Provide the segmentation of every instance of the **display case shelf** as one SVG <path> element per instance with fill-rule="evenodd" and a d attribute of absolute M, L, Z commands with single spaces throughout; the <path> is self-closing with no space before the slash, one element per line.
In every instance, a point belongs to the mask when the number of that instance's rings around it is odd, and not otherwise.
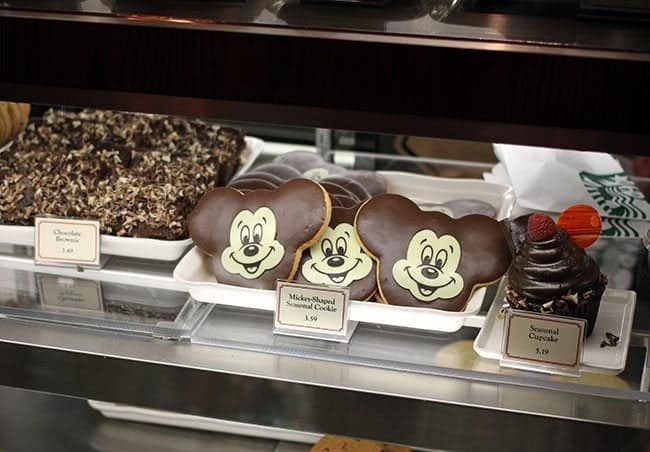
<path fill-rule="evenodd" d="M 628 427 L 619 433 L 629 445 L 644 438 L 650 428 L 650 414 L 647 393 L 637 392 L 638 401 L 631 397 L 633 393 L 603 386 L 584 391 L 576 390 L 584 384 L 556 381 L 552 389 L 539 378 L 531 378 L 524 384 L 513 384 L 489 374 L 449 372 L 430 366 L 428 372 L 408 366 L 386 366 L 386 361 L 396 357 L 385 356 L 381 365 L 370 365 L 365 359 L 342 359 L 322 344 L 304 345 L 302 355 L 249 350 L 238 347 L 173 344 L 137 337 L 0 318 L 0 362 L 6 370 L 0 377 L 0 383 L 18 387 L 253 424 L 268 425 L 302 431 L 338 433 L 404 443 L 421 447 L 442 448 L 477 442 L 479 436 L 492 444 L 524 441 L 524 434 L 536 437 L 551 428 L 572 428 L 575 441 L 586 441 L 596 427 L 608 430 L 610 426 Z M 441 342 L 402 332 L 380 331 L 362 328 L 351 346 L 358 352 L 381 354 L 387 334 L 398 348 L 418 343 L 418 349 L 440 350 Z M 462 434 L 468 422 L 479 435 Z M 451 340 L 463 340 L 462 334 L 471 337 L 475 330 L 468 330 Z M 631 361 L 641 358 L 635 353 L 631 353 Z"/>
<path fill-rule="evenodd" d="M 390 40 L 394 42 L 405 42 L 407 37 L 448 40 L 447 45 L 481 49 L 479 42 L 529 45 L 530 50 L 549 53 L 577 54 L 582 51 L 587 55 L 589 50 L 618 52 L 618 58 L 648 60 L 643 54 L 650 51 L 649 31 L 644 21 L 607 21 L 580 17 L 577 6 L 570 1 L 558 2 L 554 5 L 495 1 L 410 0 L 388 1 L 383 5 L 338 5 L 333 2 L 317 4 L 295 0 L 201 1 L 154 3 L 138 0 L 104 0 L 62 1 L 21 0 L 4 2 L 2 8 L 17 15 L 40 16 L 47 14 L 67 15 L 71 20 L 102 22 L 128 20 L 135 24 L 142 23 L 171 27 L 191 26 L 206 29 L 246 29 L 251 32 L 265 34 L 318 36 L 320 32 L 327 30 L 349 33 L 347 37 L 362 40 L 365 33 L 367 40 Z M 510 50 L 522 49 L 526 47 L 511 47 Z M 445 44 L 430 40 L 430 44 Z M 466 40 L 464 44 L 452 40 Z"/>
<path fill-rule="evenodd" d="M 394 2 L 383 8 L 347 7 L 263 1 L 230 4 L 198 2 L 151 3 L 91 0 L 82 2 L 4 2 L 0 8 L 0 34 L 4 46 L 0 63 L 0 99 L 202 116 L 233 120 L 280 123 L 295 126 L 323 127 L 538 145 L 626 153 L 648 154 L 650 147 L 648 116 L 638 114 L 650 102 L 650 33 L 646 24 L 580 19 L 572 8 L 557 11 L 540 3 L 529 12 L 479 8 L 470 2 Z M 24 64 L 26 48 L 31 56 L 29 64 Z M 441 8 L 447 11 L 441 18 L 436 15 Z"/>
<path fill-rule="evenodd" d="M 261 433 L 265 426 L 315 433 L 338 433 L 404 443 L 423 448 L 438 448 L 460 444 L 469 447 L 478 439 L 470 434 L 464 438 L 456 425 L 462 421 L 493 432 L 482 439 L 498 444 L 522 441 L 523 431 L 540 435 L 549 428 L 571 428 L 571 434 L 588 441 L 595 428 L 626 427 L 612 432 L 613 438 L 625 438 L 629 445 L 645 439 L 650 430 L 650 363 L 648 356 L 649 341 L 646 292 L 640 292 L 636 323 L 624 371 L 618 375 L 583 373 L 581 377 L 560 377 L 500 368 L 498 362 L 482 359 L 471 348 L 479 328 L 466 327 L 455 333 L 445 334 L 361 324 L 348 344 L 273 335 L 271 313 L 217 306 L 192 335 L 193 344 L 165 341 L 130 333 L 126 327 L 120 332 L 65 326 L 11 317 L 0 318 L 0 363 L 7 371 L 0 374 L 0 384 L 68 395 L 249 424 L 258 425 Z M 155 306 L 154 291 L 135 291 L 143 298 L 142 303 Z M 496 295 L 493 287 L 487 294 L 480 315 L 484 315 Z M 3 262 L 5 275 L 9 274 L 11 263 Z M 31 273 L 26 270 L 12 270 L 14 275 Z M 400 413 L 413 413 L 416 421 Z M 138 267 L 130 267 L 134 277 Z"/>

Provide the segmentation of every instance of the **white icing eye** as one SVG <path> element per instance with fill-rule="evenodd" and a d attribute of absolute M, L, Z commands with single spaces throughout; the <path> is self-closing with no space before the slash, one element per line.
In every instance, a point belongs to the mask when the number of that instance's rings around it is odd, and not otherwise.
<path fill-rule="evenodd" d="M 347 244 L 346 240 L 342 237 L 339 237 L 336 241 L 336 246 L 337 254 L 342 256 L 346 255 L 347 249 Z"/>
<path fill-rule="evenodd" d="M 253 240 L 254 242 L 259 244 L 261 242 L 263 235 L 263 229 L 261 224 L 259 223 L 258 223 L 254 225 L 253 230 Z"/>
<path fill-rule="evenodd" d="M 433 249 L 429 244 L 422 249 L 421 255 L 421 259 L 422 265 L 430 265 L 431 261 L 433 257 Z"/>
<path fill-rule="evenodd" d="M 250 228 L 246 225 L 244 225 L 241 230 L 240 233 L 240 238 L 242 245 L 247 245 L 250 241 Z"/>
<path fill-rule="evenodd" d="M 446 265 L 448 257 L 448 252 L 444 249 L 442 249 L 437 252 L 435 260 L 435 267 L 441 269 Z"/>
<path fill-rule="evenodd" d="M 331 256 L 333 252 L 333 246 L 331 240 L 327 238 L 324 238 L 321 244 L 321 247 L 323 254 L 327 257 Z"/>

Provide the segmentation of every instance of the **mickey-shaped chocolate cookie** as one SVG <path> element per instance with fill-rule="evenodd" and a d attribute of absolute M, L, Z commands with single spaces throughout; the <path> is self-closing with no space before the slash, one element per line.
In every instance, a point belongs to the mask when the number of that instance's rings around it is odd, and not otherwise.
<path fill-rule="evenodd" d="M 376 272 L 374 260 L 363 251 L 354 231 L 354 219 L 360 203 L 351 208 L 333 207 L 330 223 L 322 237 L 303 254 L 296 280 L 309 282 L 315 284 L 335 285 L 350 288 L 350 298 L 354 300 L 367 300 L 376 292 Z"/>
<path fill-rule="evenodd" d="M 277 279 L 290 279 L 295 275 L 303 251 L 320 238 L 329 223 L 331 215 L 331 203 L 327 192 L 315 182 L 305 179 L 294 179 L 273 190 L 257 190 L 245 193 L 229 187 L 217 188 L 203 195 L 189 217 L 189 229 L 190 235 L 197 247 L 211 258 L 213 272 L 220 283 L 263 289 L 274 289 Z"/>
<path fill-rule="evenodd" d="M 372 198 L 361 206 L 355 220 L 355 228 L 363 248 L 378 261 L 377 268 L 378 287 L 382 297 L 388 304 L 432 308 L 450 311 L 462 311 L 476 288 L 495 282 L 506 272 L 512 259 L 502 227 L 494 219 L 480 215 L 471 215 L 455 220 L 442 213 L 421 211 L 410 199 L 394 194 L 386 194 Z"/>

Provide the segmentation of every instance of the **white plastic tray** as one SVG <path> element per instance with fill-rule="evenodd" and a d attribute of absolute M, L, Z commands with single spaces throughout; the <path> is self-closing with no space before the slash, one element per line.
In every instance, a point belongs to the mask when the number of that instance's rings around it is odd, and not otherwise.
<path fill-rule="evenodd" d="M 380 171 L 388 183 L 388 192 L 406 196 L 415 202 L 440 203 L 458 199 L 471 199 L 478 200 L 491 204 L 496 210 L 498 219 L 505 218 L 509 215 L 515 200 L 511 187 L 489 183 L 476 179 L 459 179 L 441 178 L 402 172 Z M 464 312 L 450 312 L 433 309 L 397 306 L 355 301 L 351 303 L 350 320 L 371 323 L 434 331 L 451 332 L 459 330 L 463 325 L 476 326 L 481 322 L 475 316 L 479 312 L 486 290 L 482 288 L 475 291 Z M 174 280 L 186 286 L 192 297 L 199 301 L 218 304 L 271 311 L 275 310 L 275 292 L 219 284 L 211 273 L 203 267 L 201 254 L 194 248 L 179 262 L 174 272 Z"/>
<path fill-rule="evenodd" d="M 485 293 L 485 288 L 480 288 L 474 292 L 464 312 L 450 312 L 433 309 L 410 307 L 395 306 L 363 301 L 351 301 L 350 320 L 362 322 L 442 332 L 453 332 L 459 330 L 467 321 L 472 322 L 471 318 L 479 312 Z M 203 257 L 197 248 L 193 248 L 179 263 L 174 270 L 174 280 L 187 288 L 190 294 L 194 299 L 202 302 L 268 311 L 274 311 L 276 304 L 276 291 L 245 288 L 222 284 L 219 284 L 203 263 Z"/>
<path fill-rule="evenodd" d="M 108 235 L 101 235 L 101 254 L 141 258 L 153 260 L 172 261 L 178 260 L 192 244 L 192 239 L 176 240 L 164 240 L 143 238 L 123 237 Z M 23 246 L 34 246 L 34 227 L 28 226 L 0 225 L 0 243 L 5 243 Z M 264 141 L 251 137 L 246 137 L 246 147 L 242 154 L 239 168 L 235 176 L 248 170 L 262 152 L 264 147 Z"/>
<path fill-rule="evenodd" d="M 636 300 L 636 293 L 632 291 L 615 289 L 606 289 L 601 302 L 595 327 L 593 332 L 585 342 L 581 369 L 587 372 L 616 375 L 623 371 L 626 363 L 632 329 Z M 500 360 L 504 322 L 499 313 L 503 304 L 504 292 L 502 283 L 495 299 L 487 314 L 484 325 L 474 342 L 474 349 L 478 355 L 484 358 Z M 601 341 L 605 339 L 606 331 L 614 334 L 620 338 L 618 346 L 600 348 Z"/>
<path fill-rule="evenodd" d="M 497 219 L 501 220 L 509 217 L 515 202 L 514 190 L 509 186 L 485 182 L 479 179 L 465 179 L 443 178 L 405 172 L 387 171 L 377 171 L 388 180 L 388 192 L 402 195 L 408 197 L 417 204 L 422 203 L 441 203 L 461 199 L 471 199 L 485 202 L 493 206 L 497 212 Z"/>

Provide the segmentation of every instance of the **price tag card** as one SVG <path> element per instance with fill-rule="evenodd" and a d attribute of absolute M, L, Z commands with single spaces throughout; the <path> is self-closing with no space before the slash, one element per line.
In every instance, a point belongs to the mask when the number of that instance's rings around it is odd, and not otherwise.
<path fill-rule="evenodd" d="M 47 275 L 37 275 L 37 283 L 41 304 L 45 307 L 60 310 L 66 310 L 103 311 L 103 303 L 102 298 L 101 283 L 97 281 L 69 278 Z"/>
<path fill-rule="evenodd" d="M 349 289 L 341 287 L 334 287 L 306 284 L 284 281 L 278 281 L 277 290 L 277 304 L 274 319 L 274 333 L 328 340 L 339 342 L 348 342 L 358 323 L 349 321 Z"/>
<path fill-rule="evenodd" d="M 37 217 L 35 221 L 34 259 L 37 264 L 100 267 L 100 221 L 41 217 Z"/>
<path fill-rule="evenodd" d="M 583 342 L 586 329 L 586 320 L 580 319 L 513 310 L 506 311 L 504 334 L 503 338 L 501 366 L 554 374 L 568 375 L 579 376 L 583 350 Z"/>

